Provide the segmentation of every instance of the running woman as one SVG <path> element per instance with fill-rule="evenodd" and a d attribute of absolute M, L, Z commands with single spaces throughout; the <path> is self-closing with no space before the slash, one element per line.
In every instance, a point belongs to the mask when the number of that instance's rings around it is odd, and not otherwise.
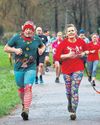
<path fill-rule="evenodd" d="M 79 94 L 78 92 L 79 88 L 83 75 L 84 67 L 84 63 L 82 59 L 82 58 L 85 54 L 86 53 L 85 51 L 87 48 L 86 44 L 83 40 L 78 37 L 76 28 L 73 24 L 69 24 L 66 29 L 65 34 L 66 32 L 66 37 L 61 44 L 60 43 L 57 49 L 56 54 L 55 56 L 56 60 L 61 61 L 62 64 L 61 65 L 63 76 L 65 83 L 66 90 L 66 94 L 68 101 L 68 112 L 69 110 L 71 120 L 75 120 L 76 118 L 76 113 L 78 105 L 79 99 Z"/>

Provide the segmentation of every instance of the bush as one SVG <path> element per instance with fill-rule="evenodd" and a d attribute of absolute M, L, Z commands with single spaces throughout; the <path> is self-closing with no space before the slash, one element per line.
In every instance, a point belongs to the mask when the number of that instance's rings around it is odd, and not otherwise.
<path fill-rule="evenodd" d="M 0 37 L 2 37 L 4 33 L 4 28 L 1 24 L 0 26 Z"/>
<path fill-rule="evenodd" d="M 9 33 L 5 33 L 1 39 L 1 44 L 5 45 L 7 42 L 14 34 L 15 33 L 11 32 Z"/>

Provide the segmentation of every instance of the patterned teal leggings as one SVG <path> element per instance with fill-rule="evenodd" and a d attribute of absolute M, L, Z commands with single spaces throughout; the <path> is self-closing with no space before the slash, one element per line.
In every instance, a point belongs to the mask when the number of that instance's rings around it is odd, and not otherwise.
<path fill-rule="evenodd" d="M 71 108 L 69 112 L 76 112 L 76 111 L 78 104 L 79 98 L 78 94 L 79 86 L 83 76 L 83 71 L 77 71 L 79 72 L 75 72 L 68 75 L 69 74 L 63 74 L 64 79 L 65 83 L 66 90 L 66 94 L 68 101 L 70 101 Z"/>

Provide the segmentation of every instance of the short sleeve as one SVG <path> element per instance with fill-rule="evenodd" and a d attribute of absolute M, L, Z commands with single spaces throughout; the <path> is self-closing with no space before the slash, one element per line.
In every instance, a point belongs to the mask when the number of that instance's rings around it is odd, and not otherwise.
<path fill-rule="evenodd" d="M 41 39 L 38 35 L 35 35 L 34 37 L 37 42 L 38 40 L 38 47 L 40 48 L 44 45 Z"/>
<path fill-rule="evenodd" d="M 12 47 L 15 46 L 16 43 L 15 43 L 18 38 L 19 38 L 19 34 L 15 34 L 15 35 L 12 36 L 14 37 L 10 37 L 12 38 L 8 40 L 7 44 Z"/>

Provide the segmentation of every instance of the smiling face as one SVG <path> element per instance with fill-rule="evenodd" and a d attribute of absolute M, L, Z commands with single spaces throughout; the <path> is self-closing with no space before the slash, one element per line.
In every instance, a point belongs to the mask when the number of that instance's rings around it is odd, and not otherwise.
<path fill-rule="evenodd" d="M 67 28 L 66 33 L 67 37 L 71 39 L 71 38 L 75 38 L 77 34 L 76 28 L 73 26 L 71 26 Z"/>

